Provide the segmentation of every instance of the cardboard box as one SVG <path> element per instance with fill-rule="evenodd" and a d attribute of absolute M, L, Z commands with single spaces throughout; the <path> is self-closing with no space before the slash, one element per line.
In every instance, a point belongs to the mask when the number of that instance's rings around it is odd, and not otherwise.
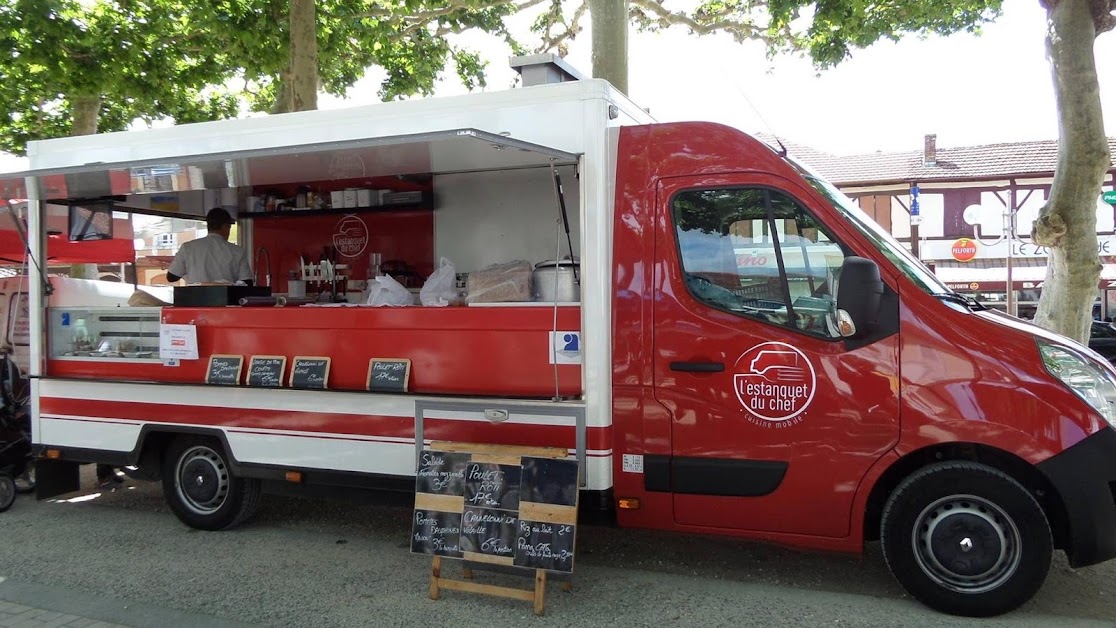
<path fill-rule="evenodd" d="M 333 208 L 339 208 L 344 207 L 344 191 L 332 191 L 330 194 L 330 199 L 331 201 L 330 206 Z"/>

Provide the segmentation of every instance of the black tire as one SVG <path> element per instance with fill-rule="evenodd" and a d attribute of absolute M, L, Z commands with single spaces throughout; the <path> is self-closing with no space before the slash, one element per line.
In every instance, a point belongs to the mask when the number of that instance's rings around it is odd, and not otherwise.
<path fill-rule="evenodd" d="M 1039 504 L 1021 484 L 994 468 L 971 462 L 941 462 L 925 467 L 904 480 L 892 493 L 882 513 L 881 540 L 884 556 L 893 575 L 911 595 L 929 607 L 950 614 L 974 617 L 990 617 L 1011 611 L 1029 600 L 1041 587 L 1049 570 L 1053 550 L 1049 523 Z"/>
<path fill-rule="evenodd" d="M 15 500 L 16 496 L 16 490 L 15 483 L 12 477 L 6 473 L 0 473 L 0 512 L 6 511 L 11 507 Z"/>
<path fill-rule="evenodd" d="M 29 494 L 35 491 L 36 485 L 36 478 L 34 462 L 29 462 L 23 474 L 15 478 L 15 489 L 18 494 Z"/>
<path fill-rule="evenodd" d="M 260 484 L 258 480 L 238 477 L 231 470 L 226 453 L 215 439 L 196 437 L 180 437 L 174 441 L 164 456 L 162 481 L 165 500 L 178 518 L 189 527 L 206 530 L 222 530 L 235 526 L 247 519 L 257 510 L 260 499 Z"/>

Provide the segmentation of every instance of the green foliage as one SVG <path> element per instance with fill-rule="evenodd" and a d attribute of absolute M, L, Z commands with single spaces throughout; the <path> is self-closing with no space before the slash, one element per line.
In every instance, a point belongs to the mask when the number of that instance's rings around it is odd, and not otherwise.
<path fill-rule="evenodd" d="M 97 131 L 124 131 L 136 120 L 147 122 L 168 118 L 181 123 L 236 116 L 244 104 L 256 111 L 273 111 L 289 65 L 289 0 L 0 0 L 0 61 L 0 94 L 9 110 L 0 114 L 0 150 L 23 155 L 28 141 L 73 134 L 76 103 L 99 99 Z M 320 90 L 340 97 L 374 65 L 388 72 L 378 94 L 386 101 L 414 94 L 428 95 L 448 64 L 469 88 L 485 86 L 485 63 L 477 53 L 451 45 L 445 35 L 476 29 L 494 34 L 521 51 L 502 21 L 517 10 L 515 4 L 473 0 L 317 0 L 317 28 Z"/>
<path fill-rule="evenodd" d="M 883 2 L 867 2 L 860 0 L 841 2 L 803 2 L 799 0 L 777 0 L 769 4 L 771 23 L 767 32 L 776 32 L 788 25 L 793 32 L 794 20 L 806 9 L 813 7 L 813 17 L 805 34 L 792 38 L 788 43 L 804 49 L 819 67 L 830 67 L 844 60 L 849 56 L 851 48 L 864 48 L 881 39 L 897 40 L 905 33 L 948 35 L 959 31 L 978 32 L 980 24 L 990 21 L 999 15 L 1002 0 L 891 0 Z"/>
<path fill-rule="evenodd" d="M 225 61 L 214 46 L 188 30 L 185 5 L 177 0 L 137 0 L 121 2 L 62 0 L 0 0 L 0 49 L 7 51 L 0 58 L 0 96 L 8 106 L 8 112 L 0 112 L 0 150 L 22 154 L 29 140 L 69 135 L 73 130 L 73 104 L 80 99 L 99 99 L 99 131 L 122 131 L 135 119 L 148 121 L 165 117 L 187 120 L 206 120 L 232 115 L 238 110 L 234 99 L 225 91 L 208 87 L 223 75 Z"/>
<path fill-rule="evenodd" d="M 439 0 L 386 0 L 372 4 L 364 0 L 318 0 L 316 7 L 320 90 L 340 97 L 373 66 L 380 66 L 388 74 L 378 93 L 383 100 L 391 100 L 412 94 L 430 95 L 438 78 L 450 62 L 465 86 L 484 86 L 484 64 L 477 53 L 452 46 L 444 35 L 478 29 L 513 41 L 503 24 L 503 18 L 515 12 L 513 3 L 491 5 L 478 0 L 455 1 Z M 227 56 L 244 82 L 251 110 L 273 111 L 279 82 L 283 80 L 289 63 L 289 33 L 288 0 L 226 0 L 214 3 L 197 3 L 190 18 L 198 30 L 223 33 Z"/>
<path fill-rule="evenodd" d="M 1002 0 L 887 0 L 879 1 L 853 0 L 706 0 L 689 13 L 668 10 L 663 2 L 654 0 L 631 0 L 631 22 L 640 30 L 653 31 L 678 25 L 688 27 L 694 34 L 728 33 L 738 41 L 756 40 L 766 43 L 769 55 L 781 53 L 806 53 L 819 68 L 830 67 L 846 59 L 854 48 L 864 48 L 882 39 L 895 40 L 906 34 L 926 35 L 931 34 L 946 35 L 961 31 L 976 32 L 980 25 L 999 16 Z"/>

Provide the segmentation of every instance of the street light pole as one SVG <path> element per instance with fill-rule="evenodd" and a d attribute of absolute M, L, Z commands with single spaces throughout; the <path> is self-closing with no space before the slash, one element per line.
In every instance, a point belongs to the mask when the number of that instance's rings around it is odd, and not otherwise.
<path fill-rule="evenodd" d="M 1007 241 L 1006 270 L 1007 274 L 1006 299 L 1006 309 L 1008 314 L 1012 316 L 1017 316 L 1015 301 L 1013 278 L 1013 248 L 1016 237 L 1015 230 L 1015 214 L 1013 210 L 1014 202 L 1014 190 L 1010 190 L 1008 197 L 1008 206 L 1005 210 Z"/>

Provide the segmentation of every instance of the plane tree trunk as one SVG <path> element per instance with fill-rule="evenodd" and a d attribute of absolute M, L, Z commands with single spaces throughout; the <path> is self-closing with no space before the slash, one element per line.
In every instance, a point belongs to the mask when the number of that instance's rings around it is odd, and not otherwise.
<path fill-rule="evenodd" d="M 1037 244 L 1050 247 L 1048 268 L 1035 319 L 1037 324 L 1084 343 L 1088 343 L 1092 305 L 1097 295 L 1101 266 L 1097 252 L 1096 221 L 1097 200 L 1110 161 L 1102 114 L 1099 86 L 1094 57 L 1094 43 L 1098 30 L 1090 0 L 1047 0 L 1044 4 L 1048 11 L 1047 48 L 1052 70 L 1059 120 L 1058 159 L 1050 196 L 1034 225 L 1032 235 Z"/>
<path fill-rule="evenodd" d="M 628 94 L 628 0 L 589 0 L 592 29 L 591 53 L 593 77 L 607 80 L 622 93 Z"/>

